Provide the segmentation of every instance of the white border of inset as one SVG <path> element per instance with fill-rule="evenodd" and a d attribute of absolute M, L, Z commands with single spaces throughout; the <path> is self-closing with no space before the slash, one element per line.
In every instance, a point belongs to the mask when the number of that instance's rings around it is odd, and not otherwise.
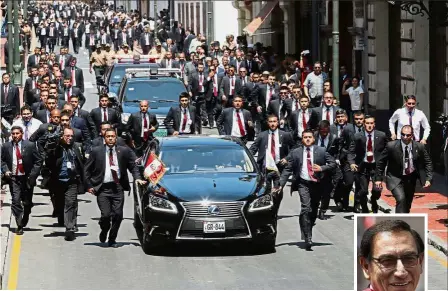
<path fill-rule="evenodd" d="M 425 213 L 400 213 L 378 214 L 356 214 L 355 212 L 354 217 L 354 288 L 353 290 L 357 291 L 357 281 L 358 273 L 357 275 L 358 265 L 358 243 L 357 241 L 358 217 L 384 217 L 392 219 L 396 217 L 424 217 L 424 239 L 423 237 L 425 249 L 424 256 L 425 254 L 424 264 L 423 269 L 424 267 L 424 289 L 428 291 L 428 246 L 429 248 L 428 239 L 428 215 Z"/>

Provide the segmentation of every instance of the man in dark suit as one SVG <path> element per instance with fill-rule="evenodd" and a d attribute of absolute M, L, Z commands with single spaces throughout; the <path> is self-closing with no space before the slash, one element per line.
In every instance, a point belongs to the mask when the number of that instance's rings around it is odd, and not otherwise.
<path fill-rule="evenodd" d="M 254 155 L 258 153 L 257 162 L 259 169 L 265 173 L 267 177 L 274 175 L 277 175 L 277 179 L 278 179 L 287 163 L 286 157 L 287 157 L 290 151 L 295 145 L 292 135 L 288 132 L 278 129 L 279 123 L 277 116 L 271 114 L 268 119 L 269 130 L 261 132 L 250 148 L 250 152 Z M 274 209 L 277 215 L 283 196 L 283 190 L 274 195 Z M 271 188 L 271 181 L 268 182 L 267 188 Z"/>
<path fill-rule="evenodd" d="M 52 150 L 46 149 L 46 158 L 45 162 L 51 172 L 50 177 L 49 190 L 54 193 L 56 215 L 58 218 L 59 225 L 64 224 L 66 228 L 65 240 L 70 241 L 75 240 L 75 232 L 77 232 L 77 222 L 78 204 L 77 195 L 85 193 L 84 183 L 86 175 L 84 171 L 84 153 L 80 144 L 73 141 L 74 135 L 73 129 L 65 127 L 62 131 L 62 137 L 60 143 Z"/>
<path fill-rule="evenodd" d="M 57 105 L 55 96 L 48 96 L 48 91 L 41 91 L 41 96 L 43 96 L 42 99 L 46 99 L 45 106 L 45 108 L 37 111 L 36 114 L 35 118 L 39 120 L 43 123 L 47 123 L 50 122 L 50 114 L 52 110 L 56 109 Z"/>
<path fill-rule="evenodd" d="M 63 99 L 59 99 L 69 103 L 70 103 L 70 97 L 74 95 L 79 97 L 79 100 L 80 106 L 81 108 L 84 104 L 86 100 L 85 97 L 79 88 L 75 87 L 72 87 L 72 83 L 70 75 L 69 77 L 64 77 L 64 90 Z"/>
<path fill-rule="evenodd" d="M 413 140 L 414 133 L 411 125 L 404 125 L 401 130 L 401 140 L 397 140 L 389 142 L 377 161 L 375 180 L 375 186 L 381 189 L 384 171 L 387 165 L 386 180 L 386 186 L 392 193 L 396 201 L 396 213 L 410 213 L 412 203 L 415 191 L 416 181 L 419 180 L 424 189 L 431 186 L 433 168 L 431 159 L 424 145 Z"/>
<path fill-rule="evenodd" d="M 1 99 L 1 105 L 8 105 L 11 107 L 13 114 L 12 118 L 19 116 L 20 114 L 20 102 L 19 91 L 17 87 L 15 85 L 11 84 L 10 74 L 5 72 L 2 76 L 2 83 L 0 87 L 1 91 L 0 101 Z M 10 120 L 6 120 L 11 123 L 12 123 L 12 119 Z"/>
<path fill-rule="evenodd" d="M 64 47 L 61 47 L 59 57 L 58 55 L 56 59 L 58 64 L 60 64 L 60 67 L 61 71 L 66 70 L 64 69 L 70 65 L 70 60 L 72 56 L 69 54 L 68 53 L 68 48 Z"/>
<path fill-rule="evenodd" d="M 38 47 L 37 46 L 34 50 L 34 54 L 29 55 L 28 58 L 27 66 L 29 69 L 33 67 L 37 67 L 39 64 L 40 59 L 41 57 L 40 48 Z"/>
<path fill-rule="evenodd" d="M 73 27 L 70 32 L 70 36 L 72 40 L 73 49 L 76 55 L 77 54 L 82 41 L 82 34 L 83 34 L 82 30 L 78 27 L 78 23 L 74 23 L 73 26 Z"/>
<path fill-rule="evenodd" d="M 217 121 L 217 125 L 218 131 L 220 135 L 228 135 L 236 137 L 239 137 L 242 141 L 246 143 L 247 141 L 248 132 L 253 129 L 254 126 L 252 121 L 252 117 L 249 111 L 242 108 L 243 104 L 243 98 L 240 96 L 235 96 L 233 99 L 233 108 L 225 108 L 222 112 Z"/>
<path fill-rule="evenodd" d="M 267 129 L 267 122 L 266 124 L 267 116 L 267 108 L 269 104 L 272 100 L 278 99 L 278 95 L 275 86 L 275 77 L 272 73 L 268 78 L 267 82 L 264 84 L 257 85 L 257 89 L 253 90 L 249 98 L 252 103 L 253 111 L 256 113 L 254 114 L 255 122 L 260 125 L 256 125 L 256 131 L 262 130 L 262 131 Z"/>
<path fill-rule="evenodd" d="M 69 78 L 71 79 L 71 83 L 74 88 L 79 88 L 82 94 L 83 92 L 84 94 L 84 78 L 82 69 L 76 66 L 77 62 L 77 58 L 76 57 L 72 57 L 70 61 L 70 66 L 65 68 L 64 73 L 64 80 L 65 78 Z"/>
<path fill-rule="evenodd" d="M 228 76 L 224 76 L 220 84 L 219 91 L 219 99 L 221 103 L 224 108 L 232 106 L 232 101 L 235 96 L 241 96 L 242 90 L 242 85 L 241 80 L 235 74 L 235 67 L 230 66 L 228 72 L 229 72 Z"/>
<path fill-rule="evenodd" d="M 356 133 L 353 138 L 350 145 L 347 158 L 351 169 L 355 174 L 355 183 L 357 189 L 359 189 L 355 194 L 355 203 L 354 210 L 357 214 L 362 211 L 362 213 L 369 213 L 368 204 L 367 206 L 369 187 L 369 181 L 373 182 L 376 168 L 376 162 L 385 148 L 388 141 L 385 133 L 375 129 L 375 117 L 366 115 L 364 121 L 364 132 Z M 373 213 L 378 213 L 378 206 L 377 201 L 381 195 L 381 189 L 373 186 L 371 200 Z"/>
<path fill-rule="evenodd" d="M 188 87 L 190 94 L 195 102 L 196 115 L 198 118 L 193 121 L 197 122 L 196 127 L 198 133 L 201 134 L 202 132 L 202 125 L 201 120 L 206 126 L 208 122 L 208 114 L 206 110 L 206 97 L 210 88 L 213 84 L 213 80 L 214 72 L 208 73 L 204 72 L 204 66 L 201 62 L 198 65 L 198 74 L 193 76 L 189 80 L 189 85 Z M 211 109 L 211 115 L 213 115 L 213 111 Z"/>
<path fill-rule="evenodd" d="M 315 145 L 318 146 L 323 147 L 333 158 L 338 159 L 339 147 L 339 138 L 335 135 L 330 132 L 330 124 L 328 120 L 323 120 L 318 123 L 317 131 L 315 134 Z M 334 181 L 341 176 L 341 173 L 336 166 L 335 169 L 328 175 L 331 177 L 332 183 L 324 183 L 322 189 L 322 193 L 320 201 L 321 202 L 320 209 L 318 214 L 318 218 L 322 220 L 326 220 L 327 218 L 325 214 L 329 206 L 330 198 L 334 196 L 335 185 Z"/>
<path fill-rule="evenodd" d="M 153 40 L 152 35 L 150 32 L 150 31 L 149 27 L 145 27 L 145 32 L 141 34 L 140 39 L 140 45 L 142 49 L 143 53 L 143 55 L 148 55 L 149 51 L 150 51 L 153 44 Z"/>
<path fill-rule="evenodd" d="M 327 181 L 328 177 L 327 173 L 330 173 L 336 166 L 334 158 L 322 147 L 313 146 L 315 141 L 313 131 L 307 128 L 302 135 L 302 142 L 303 146 L 292 151 L 287 158 L 288 162 L 280 178 L 280 188 L 275 190 L 278 192 L 285 186 L 290 176 L 293 175 L 298 183 L 298 190 L 301 202 L 301 210 L 299 220 L 302 236 L 306 243 L 307 250 L 311 250 L 312 246 L 312 229 L 317 217 L 317 213 L 323 184 Z"/>
<path fill-rule="evenodd" d="M 249 53 L 247 53 L 245 62 L 245 66 L 247 70 L 249 75 L 252 73 L 260 73 L 260 71 L 258 63 L 254 60 L 253 59 L 253 55 L 250 51 Z"/>
<path fill-rule="evenodd" d="M 318 117 L 317 113 L 313 110 L 309 108 L 310 101 L 308 97 L 303 94 L 300 98 L 300 109 L 292 112 L 289 119 L 290 129 L 293 133 L 293 137 L 299 145 L 302 141 L 302 134 L 304 130 L 309 129 L 313 130 L 317 128 L 318 124 Z"/>
<path fill-rule="evenodd" d="M 106 130 L 111 129 L 112 127 L 111 123 L 107 121 L 105 121 L 101 123 L 101 128 L 99 136 L 92 140 L 92 148 L 98 146 L 102 146 L 106 144 L 105 138 L 104 138 Z M 124 146 L 129 146 L 125 143 L 127 142 L 121 137 L 117 137 L 117 145 Z"/>
<path fill-rule="evenodd" d="M 323 120 L 327 120 L 332 124 L 333 124 L 336 118 L 336 111 L 340 108 L 338 107 L 333 105 L 334 100 L 334 96 L 333 93 L 329 92 L 325 92 L 323 98 L 323 104 L 322 106 L 313 108 L 317 113 L 319 117 L 319 121 Z"/>
<path fill-rule="evenodd" d="M 70 97 L 70 103 L 72 106 L 73 110 L 73 114 L 74 116 L 82 118 L 85 122 L 89 130 L 91 138 L 93 139 L 97 137 L 98 136 L 98 132 L 97 131 L 96 126 L 91 117 L 89 112 L 80 108 L 79 105 L 79 97 L 74 95 Z"/>
<path fill-rule="evenodd" d="M 161 68 L 180 68 L 179 62 L 175 60 L 172 59 L 173 54 L 169 51 L 167 51 L 165 55 L 165 58 L 161 60 L 160 65 Z"/>
<path fill-rule="evenodd" d="M 101 94 L 99 100 L 99 104 L 100 106 L 91 110 L 90 115 L 95 125 L 97 132 L 101 131 L 100 130 L 100 124 L 104 121 L 109 121 L 116 130 L 120 129 L 121 119 L 120 115 L 118 111 L 114 109 L 109 107 L 109 102 L 110 104 L 109 98 L 107 94 Z"/>
<path fill-rule="evenodd" d="M 108 245 L 111 247 L 118 247 L 116 240 L 120 225 L 123 219 L 124 191 L 130 191 L 130 188 L 127 171 L 130 171 L 135 181 L 139 184 L 145 184 L 145 181 L 141 180 L 139 171 L 135 163 L 136 157 L 130 148 L 116 145 L 116 133 L 114 129 L 108 129 L 105 133 L 106 146 L 100 146 L 93 148 L 85 165 L 87 191 L 96 196 L 99 208 L 101 212 L 101 217 L 99 222 L 101 229 L 99 237 L 100 242 L 105 243 L 109 232 Z"/>
<path fill-rule="evenodd" d="M 62 128 L 71 128 L 73 131 L 73 142 L 76 142 L 83 145 L 82 146 L 84 152 L 89 152 L 91 147 L 91 143 L 90 136 L 86 136 L 84 132 L 80 129 L 72 126 L 73 122 L 73 120 L 71 114 L 69 110 L 63 110 L 62 109 L 61 114 L 60 124 Z"/>
<path fill-rule="evenodd" d="M 291 113 L 291 104 L 290 100 L 287 100 L 289 90 L 287 86 L 280 87 L 279 95 L 280 99 L 272 100 L 269 104 L 267 110 L 267 115 L 274 115 L 278 117 L 280 129 L 284 130 L 289 131 L 289 124 L 288 120 Z"/>
<path fill-rule="evenodd" d="M 55 24 L 53 21 L 48 28 L 47 26 L 48 44 L 50 53 L 54 52 L 54 48 L 56 43 L 56 39 L 58 38 L 58 30 L 55 26 Z"/>
<path fill-rule="evenodd" d="M 148 112 L 149 106 L 149 102 L 143 99 L 140 103 L 140 111 L 135 113 L 131 114 L 126 125 L 127 132 L 131 134 L 135 147 L 137 156 L 141 156 L 146 148 L 146 144 L 154 138 L 153 133 L 158 130 L 159 124 L 155 115 Z"/>
<path fill-rule="evenodd" d="M 32 67 L 31 70 L 30 77 L 26 79 L 24 87 L 24 96 L 25 100 L 24 100 L 27 104 L 31 106 L 35 101 L 34 102 L 34 97 L 31 91 L 38 88 L 38 76 L 37 78 L 38 72 L 38 68 L 36 67 Z"/>
<path fill-rule="evenodd" d="M 180 94 L 179 99 L 180 106 L 175 106 L 171 107 L 164 121 L 164 125 L 165 125 L 168 131 L 168 135 L 175 135 L 173 136 L 188 134 L 196 134 L 198 124 L 200 124 L 200 117 L 198 116 L 196 108 L 192 105 L 190 105 L 190 97 L 188 93 L 185 92 Z"/>
<path fill-rule="evenodd" d="M 130 46 L 132 41 L 131 38 L 127 32 L 127 31 L 126 27 L 123 27 L 121 32 L 118 33 L 118 37 L 117 41 L 118 47 L 122 47 L 125 43 L 126 44 L 129 46 Z"/>
<path fill-rule="evenodd" d="M 33 188 L 36 184 L 36 180 L 38 176 L 42 162 L 41 158 L 34 143 L 23 139 L 23 129 L 19 126 L 13 126 L 11 129 L 11 135 L 12 141 L 3 143 L 1 147 L 1 169 L 5 176 L 8 182 L 12 199 L 11 209 L 17 224 L 16 234 L 23 235 L 23 228 L 27 225 L 33 204 L 32 202 Z"/>

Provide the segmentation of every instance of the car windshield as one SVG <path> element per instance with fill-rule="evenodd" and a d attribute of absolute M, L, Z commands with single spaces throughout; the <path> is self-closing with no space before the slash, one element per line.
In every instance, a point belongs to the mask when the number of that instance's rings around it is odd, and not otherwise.
<path fill-rule="evenodd" d="M 110 73 L 109 83 L 112 84 L 120 84 L 125 75 L 125 71 L 126 69 L 135 68 L 147 68 L 150 66 L 152 67 L 156 64 L 148 65 L 150 64 L 142 65 L 137 65 L 133 64 L 129 63 L 131 64 L 121 65 L 115 65 L 112 69 Z"/>
<path fill-rule="evenodd" d="M 165 79 L 157 79 L 155 80 L 149 80 L 142 82 L 128 82 L 125 94 L 124 102 L 134 102 L 140 100 L 147 100 L 151 103 L 158 103 L 156 107 L 170 107 L 174 105 L 179 100 L 179 96 L 181 93 L 186 91 L 185 87 L 182 82 L 176 79 L 174 81 Z"/>
<path fill-rule="evenodd" d="M 209 145 L 195 145 L 197 146 L 177 147 L 172 147 L 166 148 L 161 151 L 159 156 L 165 165 L 166 167 L 166 174 L 190 174 L 202 172 L 246 173 L 255 173 L 255 167 L 247 153 L 242 147 L 228 146 L 217 147 Z"/>

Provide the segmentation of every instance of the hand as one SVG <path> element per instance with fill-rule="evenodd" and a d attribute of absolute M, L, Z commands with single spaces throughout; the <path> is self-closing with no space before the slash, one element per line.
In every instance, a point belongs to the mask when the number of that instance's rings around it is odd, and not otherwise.
<path fill-rule="evenodd" d="M 349 79 L 346 79 L 344 83 L 344 85 L 349 85 L 350 82 Z"/>
<path fill-rule="evenodd" d="M 336 160 L 335 161 L 337 165 L 341 165 L 340 160 L 338 159 Z"/>
<path fill-rule="evenodd" d="M 12 173 L 13 172 L 8 171 L 6 173 L 5 171 L 5 176 L 8 177 L 10 177 Z"/>
<path fill-rule="evenodd" d="M 138 183 L 136 184 L 143 185 L 147 183 L 148 182 L 143 180 L 139 179 L 134 180 Z"/>
<path fill-rule="evenodd" d="M 227 101 L 227 97 L 224 95 L 222 95 L 222 99 L 223 101 Z"/>
<path fill-rule="evenodd" d="M 318 165 L 317 164 L 313 164 L 312 168 L 314 172 L 322 172 L 322 168 Z"/>
<path fill-rule="evenodd" d="M 271 194 L 275 194 L 273 195 L 280 193 L 282 189 L 281 187 L 274 187 L 273 189 L 272 187 Z"/>
<path fill-rule="evenodd" d="M 426 146 L 427 142 L 426 139 L 422 139 L 420 142 L 421 144 L 425 144 Z"/>
<path fill-rule="evenodd" d="M 429 188 L 431 186 L 431 182 L 430 181 L 426 181 L 424 186 L 422 187 L 425 188 Z"/>
<path fill-rule="evenodd" d="M 152 127 L 148 130 L 151 132 L 155 132 L 156 130 L 157 129 L 153 126 L 150 126 Z"/>
<path fill-rule="evenodd" d="M 287 164 L 287 160 L 284 158 L 280 160 L 280 163 L 283 165 Z"/>
<path fill-rule="evenodd" d="M 356 172 L 358 171 L 358 166 L 356 164 L 352 164 L 350 165 L 351 171 Z"/>
<path fill-rule="evenodd" d="M 92 73 L 92 69 L 90 67 L 89 72 L 91 75 Z"/>
<path fill-rule="evenodd" d="M 397 138 L 396 134 L 392 134 L 391 137 L 392 140 L 396 140 Z"/>
<path fill-rule="evenodd" d="M 89 188 L 87 191 L 91 194 L 95 195 L 95 191 L 94 188 Z"/>
<path fill-rule="evenodd" d="M 257 107 L 257 112 L 260 113 L 262 112 L 262 107 L 260 106 Z"/>
<path fill-rule="evenodd" d="M 192 92 L 189 92 L 190 97 L 194 97 L 193 96 Z"/>
<path fill-rule="evenodd" d="M 173 136 L 178 136 L 179 134 L 179 132 L 178 131 L 174 131 L 173 134 Z"/>
<path fill-rule="evenodd" d="M 280 124 L 282 127 L 285 123 L 285 120 L 281 119 L 283 120 L 280 120 Z"/>
<path fill-rule="evenodd" d="M 252 121 L 248 121 L 248 123 L 249 127 L 253 127 L 253 122 Z"/>
<path fill-rule="evenodd" d="M 381 181 L 377 181 L 376 183 L 375 181 L 375 187 L 379 189 L 380 189 L 384 188 L 382 186 L 382 182 Z"/>

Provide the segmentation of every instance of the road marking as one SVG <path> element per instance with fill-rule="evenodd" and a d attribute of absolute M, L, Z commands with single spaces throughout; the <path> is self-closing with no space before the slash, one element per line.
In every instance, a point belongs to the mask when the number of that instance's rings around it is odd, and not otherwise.
<path fill-rule="evenodd" d="M 21 236 L 14 234 L 13 239 L 13 243 L 11 257 L 10 263 L 8 280 L 7 289 L 9 290 L 13 290 L 17 289 L 18 277 L 19 268 L 19 264 L 21 245 L 22 236 Z"/>
<path fill-rule="evenodd" d="M 448 269 L 448 262 L 446 257 L 443 257 L 441 256 L 433 250 L 429 249 L 428 250 L 428 255 L 435 259 L 438 263 L 439 263 L 446 269 Z"/>
<path fill-rule="evenodd" d="M 92 83 L 93 82 L 84 82 L 84 88 L 88 89 L 89 88 L 94 88 L 94 87 Z"/>

